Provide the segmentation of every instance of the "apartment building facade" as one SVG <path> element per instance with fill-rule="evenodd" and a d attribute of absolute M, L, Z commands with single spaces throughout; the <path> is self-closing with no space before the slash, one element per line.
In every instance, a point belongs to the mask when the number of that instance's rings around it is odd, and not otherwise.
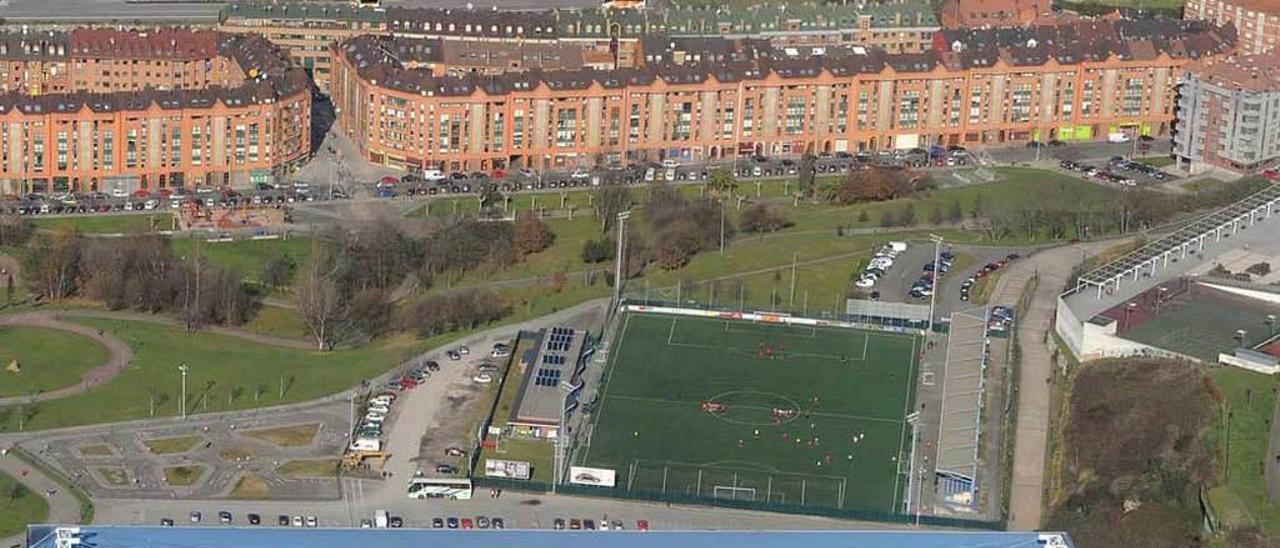
<path fill-rule="evenodd" d="M 442 78 L 403 67 L 378 37 L 361 37 L 334 47 L 336 63 L 330 94 L 340 111 L 337 123 L 371 162 L 406 169 L 484 170 L 510 166 L 557 167 L 676 158 L 694 160 L 753 154 L 782 155 L 1046 140 L 1087 140 L 1119 131 L 1166 136 L 1172 123 L 1175 88 L 1188 61 L 1230 49 L 1230 35 L 1213 26 L 1167 21 L 1091 21 L 1070 26 L 1023 29 L 945 31 L 927 53 L 889 54 L 882 51 L 690 65 L 659 65 L 609 71 L 589 70 Z"/>
<path fill-rule="evenodd" d="M 0 68 L 0 123 L 0 194 L 85 192 L 231 185 L 239 186 L 268 181 L 310 157 L 310 83 L 303 71 L 292 66 L 287 57 L 265 39 L 204 31 L 123 31 L 99 29 L 77 29 L 65 34 L 12 34 L 0 36 Z"/>
<path fill-rule="evenodd" d="M 1183 19 L 1208 21 L 1220 26 L 1230 24 L 1234 26 L 1238 34 L 1238 51 L 1243 54 L 1258 54 L 1270 52 L 1275 49 L 1280 39 L 1280 2 L 1273 0 L 1186 0 L 1183 9 Z"/>
<path fill-rule="evenodd" d="M 1195 64 L 1183 77 L 1178 100 L 1178 118 L 1174 140 L 1173 154 L 1181 167 L 1192 172 L 1202 172 L 1214 167 L 1245 173 L 1280 165 L 1280 62 L 1272 53 L 1215 58 Z"/>

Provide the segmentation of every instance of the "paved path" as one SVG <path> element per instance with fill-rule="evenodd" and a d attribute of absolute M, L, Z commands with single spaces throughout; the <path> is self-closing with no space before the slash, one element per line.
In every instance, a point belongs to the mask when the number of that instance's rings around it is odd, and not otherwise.
<path fill-rule="evenodd" d="M 62 322 L 51 310 L 0 316 L 0 326 L 27 326 L 53 329 L 75 333 L 93 340 L 104 346 L 109 351 L 109 360 L 89 370 L 82 375 L 79 383 L 29 396 L 17 396 L 0 398 L 0 406 L 11 405 L 36 401 L 49 401 L 77 395 L 106 382 L 118 375 L 133 360 L 133 353 L 127 343 L 111 335 L 99 330 L 79 324 Z"/>
<path fill-rule="evenodd" d="M 1043 496 L 1049 417 L 1052 340 L 1047 333 L 1052 330 L 1057 300 L 1073 269 L 1083 261 L 1085 256 L 1095 254 L 1119 243 L 1116 239 L 1055 248 L 1034 254 L 1026 260 L 1015 262 L 1000 278 L 993 293 L 992 304 L 1015 307 L 1031 282 L 1035 281 L 1027 308 L 1018 322 L 1017 339 L 1020 351 L 1017 420 L 1014 433 L 1013 471 L 1011 481 L 1009 528 L 1015 530 L 1034 530 L 1040 527 L 1043 517 Z"/>
<path fill-rule="evenodd" d="M 0 316 L 0 326 L 31 326 L 72 332 L 91 339 L 103 345 L 109 352 L 109 360 L 83 374 L 79 383 L 29 396 L 17 396 L 0 398 L 0 406 L 55 400 L 81 394 L 112 379 L 123 371 L 134 358 L 133 352 L 127 343 L 104 331 L 75 323 L 61 321 L 67 317 L 101 318 L 134 321 L 141 321 L 181 327 L 182 323 L 176 319 L 165 316 L 137 313 L 88 310 L 40 311 Z M 314 350 L 313 345 L 308 342 L 256 334 L 239 329 L 221 326 L 204 326 L 201 330 L 272 346 L 301 350 Z"/>
<path fill-rule="evenodd" d="M 197 331 L 219 334 L 266 345 L 299 350 L 315 350 L 315 343 L 294 339 L 289 339 L 258 334 L 237 328 L 215 325 L 203 325 Z M 85 310 L 69 310 L 56 312 L 60 316 L 65 316 L 146 322 L 179 327 L 185 327 L 184 323 L 178 319 L 164 315 L 119 311 Z"/>
<path fill-rule="evenodd" d="M 54 481 L 33 468 L 13 454 L 0 456 L 0 472 L 13 477 L 37 495 L 45 498 L 49 504 L 49 515 L 44 521 L 50 523 L 77 524 L 80 520 L 80 510 L 79 503 L 73 495 L 63 489 Z M 19 534 L 8 538 L 0 539 L 0 546 L 22 546 L 25 542 L 25 534 Z"/>

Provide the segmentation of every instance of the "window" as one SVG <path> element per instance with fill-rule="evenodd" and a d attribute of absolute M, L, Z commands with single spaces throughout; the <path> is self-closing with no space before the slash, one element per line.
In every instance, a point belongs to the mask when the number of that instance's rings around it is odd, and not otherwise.
<path fill-rule="evenodd" d="M 518 149 L 522 148 L 523 144 L 524 128 L 524 114 L 523 110 L 517 110 L 514 112 L 513 123 L 513 129 L 512 140 L 513 148 Z"/>
<path fill-rule="evenodd" d="M 921 99 L 919 90 L 911 90 L 903 93 L 900 99 L 898 107 L 898 127 L 905 129 L 915 128 L 918 124 Z"/>
<path fill-rule="evenodd" d="M 804 97 L 792 97 L 787 99 L 786 108 L 786 113 L 785 130 L 787 134 L 792 135 L 803 133 L 804 129 L 805 101 Z"/>
<path fill-rule="evenodd" d="M 572 147 L 576 144 L 577 138 L 577 110 L 573 109 L 564 109 L 557 111 L 556 128 L 556 147 L 561 148 L 567 148 Z"/>
<path fill-rule="evenodd" d="M 1014 86 L 1011 96 L 1010 122 L 1028 122 L 1030 119 L 1032 99 L 1032 86 L 1028 83 L 1019 83 Z"/>

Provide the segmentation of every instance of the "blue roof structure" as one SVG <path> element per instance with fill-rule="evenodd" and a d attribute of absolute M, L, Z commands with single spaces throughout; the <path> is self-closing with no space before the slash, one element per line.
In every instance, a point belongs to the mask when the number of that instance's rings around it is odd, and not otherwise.
<path fill-rule="evenodd" d="M 524 548 L 563 548 L 571 537 L 574 548 L 705 548 L 709 546 L 751 546 L 757 548 L 850 548 L 1069 548 L 1073 546 L 1065 533 L 969 531 L 722 531 L 718 532 L 636 531 L 467 530 L 377 529 L 317 529 L 270 527 L 150 527 L 89 525 L 79 527 L 79 545 L 88 548 L 133 548 L 154 547 L 177 548 L 274 548 L 282 546 L 304 546 L 308 548 L 348 548 L 352 546 L 373 545 L 382 548 L 418 548 L 432 541 L 451 548 L 479 548 L 520 546 Z M 33 525 L 28 528 L 28 548 L 57 548 L 53 525 Z"/>

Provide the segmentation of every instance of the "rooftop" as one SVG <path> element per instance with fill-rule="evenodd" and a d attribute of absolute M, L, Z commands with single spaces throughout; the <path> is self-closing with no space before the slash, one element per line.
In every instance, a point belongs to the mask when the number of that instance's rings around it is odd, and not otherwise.
<path fill-rule="evenodd" d="M 1193 67 L 1192 72 L 1197 78 L 1222 87 L 1259 92 L 1280 91 L 1280 57 L 1274 53 L 1208 58 Z"/>
<path fill-rule="evenodd" d="M 558 425 L 565 411 L 566 392 L 561 385 L 570 385 L 577 369 L 587 336 L 586 332 L 563 327 L 555 327 L 545 331 L 536 355 L 525 374 L 521 392 L 512 417 L 512 422 L 553 424 Z"/>
<path fill-rule="evenodd" d="M 429 71 L 413 69 L 396 57 L 400 38 L 361 36 L 346 41 L 337 46 L 364 79 L 408 93 L 430 96 L 466 96 L 478 89 L 492 95 L 535 89 L 544 84 L 554 90 L 582 90 L 597 84 L 607 88 L 649 84 L 658 79 L 672 85 L 701 83 L 712 77 L 721 82 L 760 80 L 773 73 L 785 79 L 812 78 L 827 72 L 839 77 L 895 71 L 899 73 L 927 73 L 939 66 L 953 70 L 995 66 L 999 61 L 1009 66 L 1039 66 L 1053 59 L 1064 65 L 1104 61 L 1114 57 L 1124 61 L 1151 61 L 1163 56 L 1172 59 L 1195 59 L 1230 49 L 1234 44 L 1234 32 L 1205 23 L 1170 20 L 1122 21 L 1089 20 L 1070 24 L 1019 29 L 975 29 L 939 32 L 933 50 L 917 54 L 889 54 L 879 49 L 855 48 L 828 48 L 820 55 L 790 57 L 784 49 L 746 48 L 760 55 L 730 56 L 729 60 L 701 58 L 692 63 L 674 64 L 667 59 L 642 67 L 605 71 L 588 69 L 538 70 L 498 75 L 434 76 Z M 672 41 L 650 40 L 649 44 L 679 46 Z M 740 48 L 725 47 L 716 49 L 730 52 Z"/>
<path fill-rule="evenodd" d="M 66 61 L 79 57 L 134 59 L 208 60 L 219 57 L 234 61 L 247 76 L 242 85 L 232 88 L 217 86 L 195 90 L 165 90 L 149 88 L 137 92 L 44 94 L 34 96 L 18 91 L 0 94 L 0 115 L 15 111 L 31 114 L 58 112 L 76 112 L 86 109 L 101 113 L 125 110 L 142 110 L 155 105 L 162 109 L 205 108 L 218 102 L 230 106 L 268 103 L 310 88 L 310 80 L 302 69 L 293 66 L 285 53 L 263 37 L 227 34 L 213 31 L 174 30 L 154 32 L 99 29 L 75 29 L 68 34 L 54 33 L 16 33 L 0 34 L 0 59 Z"/>

